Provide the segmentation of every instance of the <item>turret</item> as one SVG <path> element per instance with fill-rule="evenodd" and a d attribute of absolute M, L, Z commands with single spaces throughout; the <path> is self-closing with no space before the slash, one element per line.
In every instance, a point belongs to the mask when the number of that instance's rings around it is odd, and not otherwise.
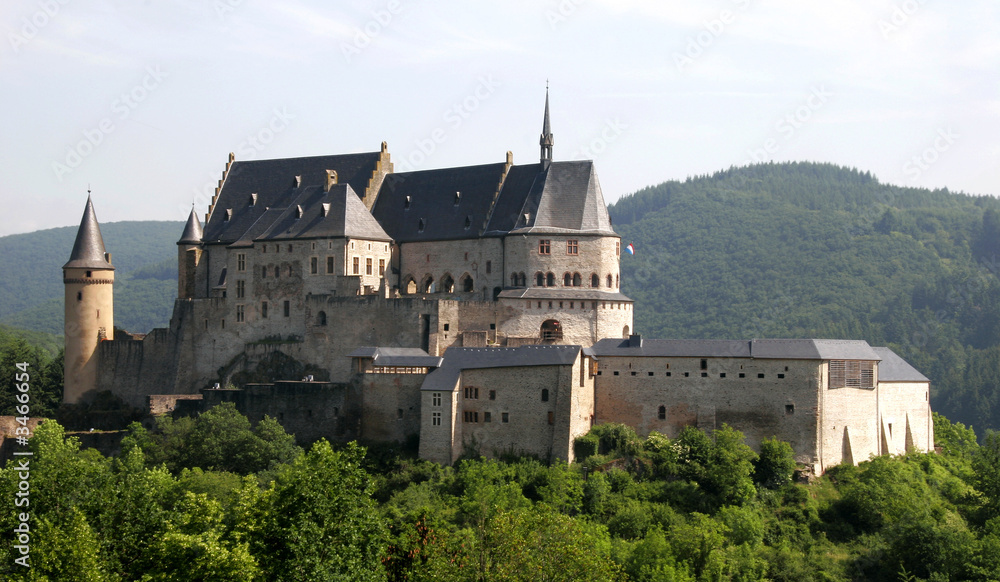
<path fill-rule="evenodd" d="M 554 142 L 554 137 L 551 131 L 549 112 L 549 103 L 548 86 L 546 86 L 546 94 L 542 132 L 540 138 L 540 162 L 545 170 L 552 161 L 552 150 Z"/>
<path fill-rule="evenodd" d="M 203 230 L 193 206 L 181 237 L 177 243 L 178 247 L 178 298 L 185 299 L 194 298 L 196 286 L 196 275 L 202 252 L 202 246 Z"/>
<path fill-rule="evenodd" d="M 97 349 L 100 341 L 113 338 L 113 296 L 114 268 L 111 263 L 111 255 L 106 251 L 98 222 L 88 192 L 88 199 L 69 261 L 63 266 L 65 294 L 65 321 L 64 403 L 77 403 L 88 393 L 96 389 L 98 372 Z"/>

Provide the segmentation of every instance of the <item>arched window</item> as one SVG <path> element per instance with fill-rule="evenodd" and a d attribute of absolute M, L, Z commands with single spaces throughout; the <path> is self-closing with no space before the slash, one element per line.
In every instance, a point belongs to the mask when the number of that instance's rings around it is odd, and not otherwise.
<path fill-rule="evenodd" d="M 472 292 L 474 289 L 474 280 L 469 274 L 465 274 L 461 280 L 462 290 L 465 292 Z"/>
<path fill-rule="evenodd" d="M 564 286 L 571 286 L 572 284 L 572 275 L 568 272 L 564 274 Z"/>
<path fill-rule="evenodd" d="M 515 287 L 518 286 L 518 277 L 517 273 L 511 273 L 511 286 Z"/>
<path fill-rule="evenodd" d="M 612 275 L 608 274 L 606 278 L 606 286 L 609 288 L 613 287 L 612 286 Z"/>
<path fill-rule="evenodd" d="M 447 272 L 442 280 L 441 287 L 441 292 L 446 293 L 454 293 L 454 280 Z"/>
<path fill-rule="evenodd" d="M 317 315 L 317 322 L 319 326 L 326 326 L 327 324 L 327 316 L 325 312 L 326 311 L 319 311 Z"/>
<path fill-rule="evenodd" d="M 541 394 L 541 401 L 544 402 L 548 402 L 549 400 L 549 390 L 547 389 L 542 389 Z"/>
<path fill-rule="evenodd" d="M 82 291 L 78 291 L 76 296 L 77 300 L 78 301 L 82 301 Z"/>
<path fill-rule="evenodd" d="M 591 275 L 591 287 L 592 287 L 596 288 L 600 286 L 600 280 L 599 276 L 595 273 Z"/>
<path fill-rule="evenodd" d="M 555 277 L 554 273 L 550 272 L 546 274 L 546 285 L 552 287 L 556 285 L 555 281 Z"/>
<path fill-rule="evenodd" d="M 659 420 L 665 420 L 666 418 L 666 410 L 665 406 L 661 405 L 660 407 L 659 405 L 657 416 Z"/>
<path fill-rule="evenodd" d="M 497 301 L 501 292 L 502 292 L 502 287 L 493 287 L 493 301 Z"/>
<path fill-rule="evenodd" d="M 425 277 L 422 287 L 422 293 L 433 293 L 435 288 L 434 285 L 434 280 L 432 276 L 428 274 Z"/>
<path fill-rule="evenodd" d="M 275 278 L 279 278 L 280 276 L 280 266 L 275 266 L 275 269 L 274 274 Z"/>
<path fill-rule="evenodd" d="M 572 283 L 574 287 L 578 287 L 582 286 L 582 276 L 578 273 L 574 273 Z"/>
<path fill-rule="evenodd" d="M 551 319 L 543 322 L 540 331 L 540 336 L 543 341 L 552 342 L 562 340 L 563 336 L 560 322 Z"/>
<path fill-rule="evenodd" d="M 623 326 L 623 338 L 627 340 L 630 336 L 630 329 L 628 325 Z"/>
<path fill-rule="evenodd" d="M 526 276 L 524 272 L 519 273 L 519 286 L 523 287 L 527 287 L 526 280 Z"/>
<path fill-rule="evenodd" d="M 412 276 L 408 276 L 404 285 L 405 292 L 408 294 L 413 294 L 417 293 L 417 284 L 415 280 Z"/>
<path fill-rule="evenodd" d="M 616 275 L 615 278 L 615 287 L 618 288 L 619 286 L 619 275 Z"/>
<path fill-rule="evenodd" d="M 538 272 L 537 274 L 536 272 L 536 286 L 545 286 L 545 276 L 542 272 Z"/>

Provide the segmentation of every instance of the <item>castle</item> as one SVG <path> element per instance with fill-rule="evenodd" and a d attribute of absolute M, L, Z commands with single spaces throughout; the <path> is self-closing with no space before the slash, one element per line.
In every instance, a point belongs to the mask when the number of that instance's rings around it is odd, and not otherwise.
<path fill-rule="evenodd" d="M 231 400 L 255 422 L 268 413 L 304 441 L 321 438 L 402 441 L 419 438 L 419 456 L 448 464 L 469 450 L 493 455 L 507 450 L 572 461 L 574 440 L 597 422 L 623 422 L 644 435 L 655 430 L 674 437 L 687 424 L 711 431 L 724 422 L 744 432 L 752 446 L 773 435 L 792 444 L 798 461 L 818 472 L 842 462 L 859 462 L 871 455 L 933 449 L 928 380 L 891 351 L 856 340 L 647 340 L 633 332 L 633 302 L 620 292 L 621 239 L 613 229 L 592 161 L 552 161 L 553 138 L 546 95 L 539 163 L 515 166 L 510 151 L 502 163 L 395 174 L 386 143 L 369 153 L 239 162 L 231 154 L 202 224 L 193 208 L 178 243 L 178 295 L 169 327 L 135 335 L 113 328 L 114 269 L 89 198 L 64 277 L 66 292 L 66 403 L 80 402 L 96 392 L 110 391 L 131 405 L 157 411 L 194 410 Z"/>

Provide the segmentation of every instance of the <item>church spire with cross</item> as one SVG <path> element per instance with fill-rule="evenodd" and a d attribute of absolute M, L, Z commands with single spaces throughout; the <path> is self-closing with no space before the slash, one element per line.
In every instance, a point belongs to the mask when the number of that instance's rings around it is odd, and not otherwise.
<path fill-rule="evenodd" d="M 552 151 L 554 140 L 553 135 L 551 131 L 549 109 L 549 89 L 547 81 L 546 88 L 546 95 L 542 133 L 540 137 L 540 162 L 546 168 L 552 160 Z"/>

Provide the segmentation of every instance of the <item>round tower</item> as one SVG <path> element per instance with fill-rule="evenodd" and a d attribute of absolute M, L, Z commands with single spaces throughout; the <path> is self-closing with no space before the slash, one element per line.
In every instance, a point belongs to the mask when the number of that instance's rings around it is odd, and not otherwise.
<path fill-rule="evenodd" d="M 113 296 L 114 268 L 111 263 L 111 256 L 106 250 L 90 197 L 89 196 L 69 261 L 63 266 L 65 293 L 65 322 L 64 403 L 78 403 L 87 393 L 96 389 L 98 372 L 97 349 L 100 341 L 113 338 Z"/>
<path fill-rule="evenodd" d="M 178 247 L 178 298 L 185 299 L 195 298 L 196 288 L 196 275 L 202 252 L 202 244 L 203 230 L 193 206 L 181 237 L 177 243 Z"/>

